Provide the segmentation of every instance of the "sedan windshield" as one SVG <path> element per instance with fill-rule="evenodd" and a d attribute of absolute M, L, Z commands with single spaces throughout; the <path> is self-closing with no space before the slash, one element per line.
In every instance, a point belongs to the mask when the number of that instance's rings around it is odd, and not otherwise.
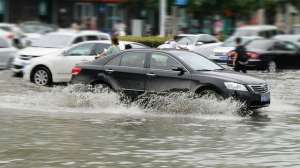
<path fill-rule="evenodd" d="M 46 35 L 36 40 L 33 40 L 31 46 L 34 47 L 54 48 L 63 48 L 69 45 L 73 39 L 73 37 L 68 35 L 54 35 L 48 34 L 50 35 Z"/>
<path fill-rule="evenodd" d="M 184 51 L 171 51 L 169 52 L 176 56 L 181 60 L 184 62 L 194 70 L 197 71 L 208 71 L 219 70 L 223 70 L 224 68 L 215 63 L 200 55 L 192 52 Z"/>

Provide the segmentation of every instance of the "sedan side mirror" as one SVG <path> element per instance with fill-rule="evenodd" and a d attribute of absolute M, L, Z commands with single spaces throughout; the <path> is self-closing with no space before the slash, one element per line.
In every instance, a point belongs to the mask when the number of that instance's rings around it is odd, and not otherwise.
<path fill-rule="evenodd" d="M 183 75 L 186 71 L 183 67 L 173 67 L 172 70 L 174 71 L 176 71 L 180 72 L 179 75 Z"/>

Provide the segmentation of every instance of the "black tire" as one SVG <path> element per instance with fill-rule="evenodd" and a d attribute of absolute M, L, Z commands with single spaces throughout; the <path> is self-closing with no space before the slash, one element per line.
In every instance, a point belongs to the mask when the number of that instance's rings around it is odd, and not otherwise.
<path fill-rule="evenodd" d="M 52 84 L 52 76 L 48 68 L 44 67 L 38 67 L 36 68 L 35 68 L 32 74 L 31 81 L 32 79 L 32 82 L 39 86 L 52 86 L 53 82 Z"/>

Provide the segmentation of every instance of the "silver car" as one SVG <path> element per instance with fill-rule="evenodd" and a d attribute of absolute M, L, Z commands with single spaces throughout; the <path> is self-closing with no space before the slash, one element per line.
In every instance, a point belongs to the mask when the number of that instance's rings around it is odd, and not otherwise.
<path fill-rule="evenodd" d="M 12 62 L 16 55 L 17 51 L 17 49 L 16 48 L 12 46 L 12 44 L 8 42 L 9 41 L 1 37 L 0 38 L 0 69 L 6 69 L 10 68 Z"/>

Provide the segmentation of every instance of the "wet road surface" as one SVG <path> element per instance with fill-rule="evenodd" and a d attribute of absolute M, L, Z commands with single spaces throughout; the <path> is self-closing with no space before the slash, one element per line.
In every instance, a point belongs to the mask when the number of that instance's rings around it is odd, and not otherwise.
<path fill-rule="evenodd" d="M 220 167 L 224 168 L 263 167 L 300 167 L 300 71 L 286 71 L 276 74 L 256 72 L 250 73 L 264 79 L 271 85 L 272 97 L 272 103 L 270 107 L 260 110 L 261 114 L 255 117 L 241 117 L 235 113 L 240 104 L 226 100 L 221 102 L 205 99 L 189 100 L 185 96 L 159 97 L 152 102 L 161 103 L 156 110 L 142 109 L 136 105 L 125 105 L 120 103 L 118 95 L 111 93 L 86 93 L 76 92 L 73 86 L 57 86 L 53 88 L 37 87 L 18 78 L 12 78 L 10 71 L 0 71 L 0 168 L 16 168 L 20 167 L 41 168 L 56 168 L 79 167 L 99 168 L 112 167 L 118 168 L 125 167 L 168 167 L 172 168 L 195 167 Z"/>

